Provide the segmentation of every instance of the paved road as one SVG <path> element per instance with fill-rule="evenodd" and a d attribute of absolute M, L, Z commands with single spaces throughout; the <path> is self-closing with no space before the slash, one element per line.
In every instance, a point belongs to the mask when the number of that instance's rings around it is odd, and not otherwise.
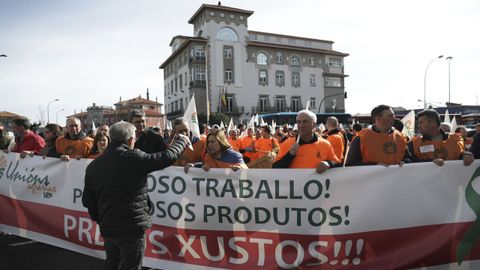
<path fill-rule="evenodd" d="M 95 258 L 74 252 L 46 244 L 38 242 L 12 235 L 0 235 L 0 270 L 29 270 L 33 269 L 38 270 L 62 270 L 67 269 L 76 270 L 99 270 L 103 269 L 103 260 Z"/>

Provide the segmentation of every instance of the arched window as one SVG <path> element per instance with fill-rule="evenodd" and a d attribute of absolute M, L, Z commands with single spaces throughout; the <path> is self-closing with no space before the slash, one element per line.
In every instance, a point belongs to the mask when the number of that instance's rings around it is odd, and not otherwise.
<path fill-rule="evenodd" d="M 268 58 L 267 57 L 264 53 L 259 53 L 257 56 L 257 64 L 260 65 L 267 65 Z"/>
<path fill-rule="evenodd" d="M 235 42 L 238 41 L 238 37 L 236 33 L 232 28 L 228 27 L 221 27 L 223 28 L 219 29 L 216 35 L 216 39 L 219 40 L 227 41 L 231 41 Z"/>
<path fill-rule="evenodd" d="M 299 61 L 298 57 L 294 56 L 291 58 L 291 63 L 290 63 L 292 67 L 299 67 Z"/>

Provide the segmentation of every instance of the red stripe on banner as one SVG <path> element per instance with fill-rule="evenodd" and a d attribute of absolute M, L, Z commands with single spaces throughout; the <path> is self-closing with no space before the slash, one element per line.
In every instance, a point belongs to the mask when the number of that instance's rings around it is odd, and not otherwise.
<path fill-rule="evenodd" d="M 263 232 L 188 230 L 156 225 L 147 231 L 147 246 L 145 255 L 151 258 L 212 267 L 221 267 L 233 269 L 258 268 L 275 269 L 279 268 L 344 269 L 399 269 L 438 265 L 455 262 L 455 249 L 472 222 L 445 224 L 339 235 L 310 235 Z M 88 218 L 88 213 L 14 199 L 0 195 L 0 223 L 68 241 L 91 249 L 102 249 L 102 241 L 95 223 Z M 467 259 L 480 259 L 480 248 L 477 244 Z M 158 266 L 162 267 L 162 261 L 158 260 Z M 301 233 L 301 228 L 296 229 Z"/>

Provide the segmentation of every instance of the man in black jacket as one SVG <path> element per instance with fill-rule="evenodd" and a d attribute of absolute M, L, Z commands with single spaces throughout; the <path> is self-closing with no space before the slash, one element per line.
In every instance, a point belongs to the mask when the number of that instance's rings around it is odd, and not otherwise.
<path fill-rule="evenodd" d="M 121 121 L 111 126 L 110 131 L 111 142 L 103 154 L 89 164 L 86 170 L 82 203 L 87 208 L 91 218 L 99 224 L 101 234 L 105 241 L 106 258 L 105 269 L 141 269 L 145 245 L 145 229 L 152 226 L 151 217 L 154 210 L 153 205 L 149 198 L 147 188 L 147 174 L 168 167 L 180 156 L 188 142 L 188 137 L 179 135 L 171 147 L 162 152 L 148 154 L 138 149 L 134 149 L 135 139 L 135 127 L 130 123 Z"/>
<path fill-rule="evenodd" d="M 166 149 L 163 137 L 157 132 L 153 130 L 146 127 L 146 120 L 144 111 L 138 109 L 134 109 L 129 112 L 128 118 L 129 122 L 135 126 L 136 130 L 136 140 L 134 148 L 139 149 L 147 153 L 153 153 L 162 151 Z"/>

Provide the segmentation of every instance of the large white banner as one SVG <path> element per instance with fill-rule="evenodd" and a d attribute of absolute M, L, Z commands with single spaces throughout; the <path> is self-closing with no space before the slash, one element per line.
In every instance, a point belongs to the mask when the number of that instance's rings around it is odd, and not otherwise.
<path fill-rule="evenodd" d="M 147 231 L 147 243 L 144 265 L 164 269 L 261 268 L 272 269 L 308 268 L 337 269 L 394 269 L 436 267 L 431 269 L 475 269 L 479 267 L 480 249 L 477 244 L 479 224 L 477 218 L 480 208 L 480 200 L 475 179 L 480 173 L 478 160 L 467 168 L 459 161 L 451 161 L 440 167 L 430 163 L 410 164 L 400 167 L 367 166 L 332 169 L 322 174 L 316 174 L 313 169 L 241 170 L 234 172 L 229 169 L 213 169 L 207 173 L 200 169 L 192 169 L 185 175 L 182 168 L 169 168 L 147 176 L 151 199 L 154 203 L 153 227 Z M 104 259 L 103 242 L 96 224 L 91 220 L 81 202 L 84 172 L 89 160 L 63 162 L 57 159 L 35 157 L 22 159 L 16 154 L 0 154 L 0 230 L 12 233 Z"/>

